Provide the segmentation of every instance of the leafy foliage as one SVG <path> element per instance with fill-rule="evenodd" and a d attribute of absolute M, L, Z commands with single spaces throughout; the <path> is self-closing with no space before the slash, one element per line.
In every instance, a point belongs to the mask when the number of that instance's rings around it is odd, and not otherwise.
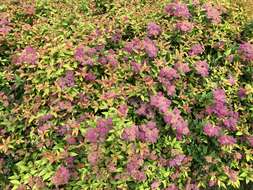
<path fill-rule="evenodd" d="M 10 1 L 4 0 L 0 10 L 0 189 L 44 189 L 141 189 L 162 190 L 231 189 L 246 189 L 247 184 L 252 188 L 253 176 L 253 71 L 253 55 L 252 24 L 241 4 L 226 0 L 219 1 L 193 0 L 170 1 L 134 0 L 105 0 L 101 1 L 67 0 Z"/>

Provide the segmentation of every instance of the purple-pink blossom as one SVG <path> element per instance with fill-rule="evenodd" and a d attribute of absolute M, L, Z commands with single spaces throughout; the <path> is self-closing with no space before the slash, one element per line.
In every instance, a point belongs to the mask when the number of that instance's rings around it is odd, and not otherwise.
<path fill-rule="evenodd" d="M 52 178 L 52 183 L 57 186 L 67 184 L 70 179 L 70 173 L 68 169 L 66 167 L 62 166 L 58 168 L 55 173 L 53 177 Z"/>
<path fill-rule="evenodd" d="M 160 91 L 157 95 L 155 95 L 151 96 L 150 101 L 150 105 L 158 109 L 160 112 L 165 113 L 168 109 L 171 103 L 172 102 L 165 97 L 164 96 Z"/>
<path fill-rule="evenodd" d="M 181 154 L 174 157 L 174 158 L 169 161 L 169 166 L 171 167 L 180 166 L 184 160 L 185 159 L 185 155 Z"/>
<path fill-rule="evenodd" d="M 236 128 L 237 124 L 237 118 L 231 117 L 227 118 L 223 121 L 224 126 L 228 129 L 228 130 L 235 131 L 237 130 L 237 126 Z"/>
<path fill-rule="evenodd" d="M 190 57 L 191 56 L 195 56 L 203 53 L 204 51 L 204 46 L 200 44 L 196 44 L 192 46 L 189 52 Z"/>
<path fill-rule="evenodd" d="M 128 110 L 128 106 L 125 104 L 121 104 L 118 108 L 118 112 L 121 117 L 126 117 L 127 115 Z"/>
<path fill-rule="evenodd" d="M 139 73 L 141 71 L 142 65 L 134 61 L 133 61 L 129 64 L 131 64 L 132 69 L 134 73 Z"/>
<path fill-rule="evenodd" d="M 219 137 L 218 140 L 221 145 L 232 145 L 236 143 L 237 142 L 235 138 L 231 136 L 227 135 L 223 135 Z"/>
<path fill-rule="evenodd" d="M 99 159 L 100 155 L 99 151 L 95 150 L 97 151 L 93 151 L 89 152 L 88 156 L 87 157 L 89 163 L 94 166 L 95 165 L 99 162 Z"/>
<path fill-rule="evenodd" d="M 176 70 L 172 68 L 165 67 L 161 69 L 159 75 L 160 78 L 164 78 L 168 80 L 172 80 L 177 78 L 180 76 L 178 75 Z"/>
<path fill-rule="evenodd" d="M 122 134 L 122 138 L 127 141 L 134 141 L 138 138 L 139 134 L 139 130 L 138 126 L 135 125 L 131 126 L 133 127 L 125 128 Z"/>
<path fill-rule="evenodd" d="M 154 41 L 150 40 L 152 39 L 146 38 L 143 40 L 143 44 L 145 52 L 147 53 L 150 58 L 154 58 L 156 57 L 158 53 L 158 49 L 155 44 Z"/>
<path fill-rule="evenodd" d="M 189 66 L 188 65 L 188 64 L 180 62 L 176 62 L 178 63 L 175 63 L 174 68 L 179 72 L 184 73 L 188 73 L 190 70 Z"/>
<path fill-rule="evenodd" d="M 240 44 L 239 50 L 238 51 L 242 59 L 242 60 L 247 61 L 253 61 L 253 46 L 252 44 L 248 42 L 243 42 L 245 43 Z"/>
<path fill-rule="evenodd" d="M 241 99 L 245 97 L 247 93 L 246 89 L 242 87 L 240 87 L 238 91 L 238 95 L 240 99 L 241 97 Z"/>
<path fill-rule="evenodd" d="M 192 23 L 188 21 L 180 21 L 176 23 L 176 29 L 182 32 L 188 32 L 192 31 L 192 30 L 194 27 L 193 23 Z"/>
<path fill-rule="evenodd" d="M 203 77 L 205 77 L 209 75 L 209 68 L 207 63 L 204 59 L 204 61 L 197 61 L 195 64 L 195 68 L 198 74 L 199 74 Z"/>
<path fill-rule="evenodd" d="M 204 126 L 203 130 L 206 135 L 210 137 L 215 137 L 219 136 L 220 132 L 221 132 L 221 128 L 213 125 L 209 123 L 208 123 Z"/>
<path fill-rule="evenodd" d="M 151 185 L 151 190 L 157 190 L 157 187 L 158 189 L 161 183 L 158 181 L 153 181 Z"/>
<path fill-rule="evenodd" d="M 206 12 L 206 15 L 209 20 L 211 20 L 212 23 L 216 24 L 221 22 L 221 14 L 223 13 L 209 3 L 205 3 L 207 4 L 204 4 L 204 8 Z"/>
<path fill-rule="evenodd" d="M 253 136 L 249 136 L 246 138 L 249 143 L 250 146 L 253 147 Z"/>
<path fill-rule="evenodd" d="M 68 72 L 67 70 L 65 76 L 60 78 L 58 82 L 58 83 L 62 90 L 63 89 L 66 87 L 71 87 L 75 85 L 74 78 L 74 72 L 69 70 Z"/>
<path fill-rule="evenodd" d="M 218 89 L 214 89 L 213 92 L 213 96 L 216 103 L 226 103 L 226 97 L 225 90 L 224 89 L 216 88 Z"/>
<path fill-rule="evenodd" d="M 34 64 L 36 63 L 38 58 L 36 50 L 30 46 L 27 47 L 23 50 L 21 54 L 18 58 L 16 63 L 19 64 L 23 63 Z"/>
<path fill-rule="evenodd" d="M 155 37 L 159 35 L 160 35 L 161 31 L 161 30 L 160 26 L 153 22 L 152 22 L 148 24 L 147 28 L 147 32 L 149 37 Z"/>
<path fill-rule="evenodd" d="M 174 184 L 172 184 L 168 186 L 165 190 L 178 190 L 177 186 Z"/>
<path fill-rule="evenodd" d="M 140 39 L 136 38 L 135 38 L 129 42 L 126 42 L 126 43 L 123 49 L 127 52 L 130 53 L 132 53 L 140 51 L 142 48 L 142 41 Z"/>
<path fill-rule="evenodd" d="M 113 123 L 111 118 L 107 119 L 106 119 L 101 118 L 97 120 L 97 124 L 96 128 L 89 128 L 86 133 L 85 136 L 85 137 L 87 141 L 92 143 L 103 142 L 106 138 L 109 132 L 112 128 Z"/>
<path fill-rule="evenodd" d="M 191 15 L 188 8 L 186 4 L 178 2 L 173 2 L 169 4 L 165 7 L 166 14 L 167 13 L 171 16 L 179 17 L 184 18 L 189 18 Z"/>
<path fill-rule="evenodd" d="M 146 103 L 142 103 L 138 109 L 136 111 L 137 115 L 142 116 L 144 116 L 148 118 L 149 119 L 150 119 L 154 118 L 155 114 L 153 110 L 151 105 Z"/>
<path fill-rule="evenodd" d="M 166 123 L 172 126 L 172 128 L 176 130 L 176 133 L 179 140 L 182 138 L 182 135 L 187 135 L 191 132 L 189 130 L 187 120 L 186 122 L 180 114 L 180 111 L 176 108 L 174 108 L 173 111 L 170 111 L 165 114 L 164 114 L 163 118 Z"/>
<path fill-rule="evenodd" d="M 158 140 L 159 135 L 159 131 L 157 127 L 156 128 L 156 123 L 151 121 L 147 123 L 147 124 L 139 126 L 139 136 L 140 140 L 145 141 L 143 142 L 154 143 Z"/>

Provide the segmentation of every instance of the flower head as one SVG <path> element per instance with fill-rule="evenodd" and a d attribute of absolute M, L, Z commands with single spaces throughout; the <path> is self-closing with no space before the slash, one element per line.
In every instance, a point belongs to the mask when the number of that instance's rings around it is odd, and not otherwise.
<path fill-rule="evenodd" d="M 70 173 L 68 169 L 66 167 L 62 166 L 61 167 L 57 169 L 53 177 L 52 178 L 52 183 L 57 186 L 67 184 L 70 178 Z"/>
<path fill-rule="evenodd" d="M 122 134 L 122 138 L 127 141 L 134 141 L 138 138 L 139 134 L 139 130 L 138 126 L 134 125 L 133 126 L 129 128 L 125 128 Z"/>
<path fill-rule="evenodd" d="M 219 137 L 218 140 L 221 145 L 232 145 L 236 143 L 237 142 L 235 138 L 231 136 L 227 135 L 223 135 Z"/>
<path fill-rule="evenodd" d="M 168 109 L 171 103 L 170 99 L 169 101 L 166 97 L 164 97 L 162 93 L 158 93 L 157 95 L 151 96 L 150 101 L 150 105 L 159 109 L 160 112 L 165 113 Z"/>
<path fill-rule="evenodd" d="M 166 68 L 162 68 L 160 71 L 159 76 L 160 78 L 164 78 L 168 80 L 172 80 L 177 78 L 180 76 L 178 75 L 176 70 L 172 68 L 170 68 L 164 67 Z"/>
<path fill-rule="evenodd" d="M 158 49 L 155 44 L 154 41 L 150 40 L 152 39 L 146 38 L 145 39 L 143 42 L 144 49 L 146 53 L 147 53 L 150 58 L 154 58 L 156 57 L 158 53 Z"/>
<path fill-rule="evenodd" d="M 213 6 L 211 4 L 207 3 L 204 6 L 204 10 L 205 8 L 207 18 L 211 20 L 212 23 L 216 24 L 221 22 L 221 12 Z"/>
<path fill-rule="evenodd" d="M 209 123 L 208 123 L 204 126 L 203 130 L 206 135 L 210 137 L 214 137 L 214 136 L 216 137 L 220 134 L 221 128 L 213 125 Z"/>
<path fill-rule="evenodd" d="M 177 2 L 175 2 L 168 4 L 165 8 L 166 13 L 167 13 L 172 16 L 184 18 L 189 18 L 191 15 L 186 4 L 181 3 Z"/>
<path fill-rule="evenodd" d="M 239 50 L 238 51 L 241 57 L 244 61 L 253 61 L 253 45 L 248 42 L 243 42 L 245 43 L 240 44 Z"/>
<path fill-rule="evenodd" d="M 147 28 L 147 32 L 149 37 L 157 36 L 161 33 L 161 29 L 160 26 L 153 22 L 152 22 L 148 24 Z"/>
<path fill-rule="evenodd" d="M 200 44 L 196 44 L 192 46 L 189 52 L 190 57 L 191 56 L 195 56 L 199 54 L 202 54 L 204 51 L 204 46 Z"/>
<path fill-rule="evenodd" d="M 29 46 L 25 48 L 22 52 L 20 56 L 19 56 L 17 60 L 17 64 L 26 63 L 31 64 L 35 64 L 38 58 L 37 55 L 36 50 L 30 46 Z"/>
<path fill-rule="evenodd" d="M 195 68 L 196 69 L 198 74 L 199 74 L 203 77 L 205 77 L 209 75 L 209 73 L 208 68 L 209 70 L 208 65 L 206 61 L 198 61 L 197 63 L 196 61 Z"/>
<path fill-rule="evenodd" d="M 174 68 L 178 71 L 182 73 L 186 73 L 190 71 L 190 69 L 188 65 L 189 64 L 178 62 L 174 65 Z"/>
<path fill-rule="evenodd" d="M 193 23 L 192 23 L 188 21 L 179 21 L 181 22 L 177 22 L 176 25 L 176 29 L 182 32 L 188 32 L 192 31 L 193 27 L 194 27 Z"/>
<path fill-rule="evenodd" d="M 180 155 L 175 156 L 172 160 L 169 161 L 169 166 L 171 167 L 180 166 L 185 158 L 185 155 L 182 154 Z"/>
<path fill-rule="evenodd" d="M 225 103 L 226 101 L 226 95 L 224 89 L 220 89 L 218 88 L 214 90 L 213 89 L 213 94 L 215 102 L 218 103 Z"/>

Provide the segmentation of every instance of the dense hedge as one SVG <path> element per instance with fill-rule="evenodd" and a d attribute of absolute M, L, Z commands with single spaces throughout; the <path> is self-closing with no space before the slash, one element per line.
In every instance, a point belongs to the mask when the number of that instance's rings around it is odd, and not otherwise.
<path fill-rule="evenodd" d="M 150 0 L 94 0 L 48 0 L 28 1 L 4 0 L 0 8 L 0 189 L 34 189 L 101 190 L 105 189 L 170 190 L 225 189 L 243 189 L 253 181 L 253 28 L 242 7 L 232 1 L 224 0 L 215 1 L 193 0 L 184 1 Z"/>

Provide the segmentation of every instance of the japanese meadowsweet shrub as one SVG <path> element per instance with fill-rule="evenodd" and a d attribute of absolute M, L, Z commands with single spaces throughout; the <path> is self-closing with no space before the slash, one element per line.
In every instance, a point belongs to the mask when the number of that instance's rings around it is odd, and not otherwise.
<path fill-rule="evenodd" d="M 6 1 L 0 8 L 0 54 L 1 58 L 0 91 L 0 189 L 72 189 L 77 190 L 84 189 L 121 189 L 182 190 L 213 189 L 246 189 L 245 184 L 253 183 L 253 41 L 243 30 L 247 24 L 247 19 L 242 10 L 235 3 L 191 0 L 187 1 L 163 1 L 151 2 L 136 1 L 134 6 L 126 1 L 102 1 L 104 3 L 76 0 L 62 1 L 22 1 L 18 3 Z"/>

